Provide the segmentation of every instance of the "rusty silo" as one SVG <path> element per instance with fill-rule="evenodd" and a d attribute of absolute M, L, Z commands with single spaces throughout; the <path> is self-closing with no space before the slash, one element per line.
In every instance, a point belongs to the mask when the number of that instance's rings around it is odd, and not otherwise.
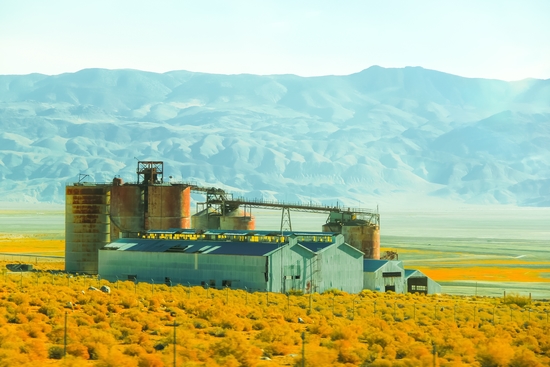
<path fill-rule="evenodd" d="M 364 253 L 364 257 L 370 259 L 380 259 L 380 233 L 379 226 L 363 220 L 357 220 L 343 223 L 342 230 L 346 243 L 358 249 Z"/>
<path fill-rule="evenodd" d="M 192 228 L 198 230 L 202 230 L 204 231 L 210 229 L 220 229 L 220 219 L 221 215 L 212 208 L 207 208 L 200 211 L 192 216 Z"/>
<path fill-rule="evenodd" d="M 66 271 L 96 274 L 98 270 L 98 249 L 110 242 L 110 221 L 109 214 L 111 185 L 78 184 L 66 187 L 65 250 L 65 263 Z"/>
<path fill-rule="evenodd" d="M 110 207 L 111 223 L 111 238 L 113 241 L 120 237 L 120 233 L 137 232 L 145 230 L 144 223 L 143 190 L 137 185 L 122 185 L 122 179 L 114 179 L 111 194 L 111 203 Z"/>
<path fill-rule="evenodd" d="M 148 201 L 145 225 L 146 229 L 190 228 L 190 187 L 183 185 L 157 185 L 148 187 Z"/>
<path fill-rule="evenodd" d="M 220 217 L 220 229 L 225 230 L 255 230 L 255 217 L 250 214 L 251 213 L 246 213 L 239 209 L 237 209 L 225 215 Z"/>
<path fill-rule="evenodd" d="M 372 259 L 380 259 L 380 226 L 379 215 L 377 211 L 368 214 L 362 213 L 359 215 L 352 211 L 340 211 L 336 210 L 330 212 L 326 223 L 322 227 L 322 232 L 328 232 L 343 233 L 345 242 L 363 252 L 365 258 Z"/>

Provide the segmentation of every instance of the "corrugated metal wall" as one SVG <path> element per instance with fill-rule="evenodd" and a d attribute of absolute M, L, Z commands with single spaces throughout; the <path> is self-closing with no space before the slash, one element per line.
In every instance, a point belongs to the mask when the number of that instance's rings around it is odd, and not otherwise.
<path fill-rule="evenodd" d="M 210 285 L 212 280 L 216 288 L 222 288 L 224 279 L 231 281 L 231 288 L 244 289 L 245 285 L 251 291 L 265 291 L 267 282 L 265 277 L 266 267 L 266 257 L 258 256 L 212 255 L 204 254 L 168 253 L 156 253 L 132 251 L 123 251 L 101 250 L 99 256 L 99 273 L 102 278 L 114 281 L 118 278 L 125 281 L 129 275 L 137 275 L 138 281 L 151 282 L 151 278 L 156 283 L 164 283 L 165 277 L 170 277 L 173 284 L 194 285 L 199 285 L 203 282 Z"/>
<path fill-rule="evenodd" d="M 389 261 L 374 272 L 364 272 L 363 277 L 364 289 L 369 289 L 374 291 L 385 292 L 386 285 L 395 286 L 395 293 L 407 293 L 406 281 L 402 261 Z M 382 273 L 396 273 L 398 272 L 402 275 L 399 277 L 384 277 Z"/>

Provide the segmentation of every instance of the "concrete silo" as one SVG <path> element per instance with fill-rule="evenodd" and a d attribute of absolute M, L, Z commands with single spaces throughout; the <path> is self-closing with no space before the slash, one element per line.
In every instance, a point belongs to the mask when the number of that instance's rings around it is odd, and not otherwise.
<path fill-rule="evenodd" d="M 79 184 L 72 186 L 66 186 L 65 234 L 66 238 L 65 249 L 65 263 L 66 271 L 96 274 L 98 270 L 98 250 L 110 242 L 111 236 L 109 212 L 110 204 L 111 185 Z"/>
<path fill-rule="evenodd" d="M 322 227 L 322 231 L 326 232 L 343 233 L 345 242 L 364 253 L 364 257 L 368 259 L 380 259 L 380 234 L 379 215 L 373 212 L 370 217 L 366 219 L 359 218 L 362 216 L 353 212 L 339 211 L 330 212 L 326 225 L 325 223 Z"/>

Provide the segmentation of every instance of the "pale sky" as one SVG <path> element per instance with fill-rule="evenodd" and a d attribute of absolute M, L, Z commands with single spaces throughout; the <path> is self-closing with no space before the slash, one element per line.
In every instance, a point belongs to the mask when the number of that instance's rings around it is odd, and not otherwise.
<path fill-rule="evenodd" d="M 32 73 L 57 74 L 77 71 L 85 68 L 132 69 L 160 72 L 183 70 L 212 73 L 293 74 L 304 76 L 352 74 L 374 65 L 386 67 L 420 66 L 463 76 L 515 80 L 530 78 L 550 79 L 550 0 L 357 0 L 353 1 L 295 0 L 159 0 L 155 1 L 121 0 L 0 0 L 0 74 L 25 74 Z"/>

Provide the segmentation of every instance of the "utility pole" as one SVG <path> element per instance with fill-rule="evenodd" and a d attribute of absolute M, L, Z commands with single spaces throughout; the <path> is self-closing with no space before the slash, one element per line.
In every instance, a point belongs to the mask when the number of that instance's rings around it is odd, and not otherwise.
<path fill-rule="evenodd" d="M 177 342 L 176 335 L 176 328 L 177 324 L 175 318 L 174 321 L 174 331 L 173 329 L 174 336 L 173 353 L 173 366 L 176 367 L 176 346 Z"/>
<path fill-rule="evenodd" d="M 305 367 L 305 331 L 303 331 L 301 336 L 302 340 L 302 359 L 301 366 L 304 367 Z"/>
<path fill-rule="evenodd" d="M 66 357 L 67 345 L 67 317 L 68 313 L 66 310 L 65 314 L 64 323 L 64 350 L 63 355 L 64 359 Z"/>

